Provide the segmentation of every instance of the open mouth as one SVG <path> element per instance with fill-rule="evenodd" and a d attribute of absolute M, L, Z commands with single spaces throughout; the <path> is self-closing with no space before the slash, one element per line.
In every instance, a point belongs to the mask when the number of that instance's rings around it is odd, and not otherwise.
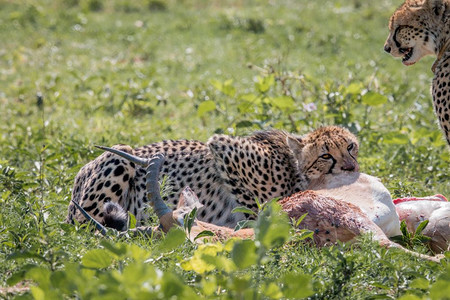
<path fill-rule="evenodd" d="M 408 63 L 408 60 L 412 57 L 414 50 L 413 52 L 413 48 L 400 48 L 399 51 L 400 53 L 404 54 L 402 61 L 405 64 L 414 64 L 412 63 Z"/>

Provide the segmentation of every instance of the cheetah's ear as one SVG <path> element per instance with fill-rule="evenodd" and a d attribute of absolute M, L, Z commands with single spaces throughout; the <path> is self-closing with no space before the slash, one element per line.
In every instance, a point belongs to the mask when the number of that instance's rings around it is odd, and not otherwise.
<path fill-rule="evenodd" d="M 437 15 L 441 13 L 444 6 L 443 0 L 406 0 L 406 3 L 408 7 L 414 10 L 414 9 L 418 9 L 426 7 L 431 8 L 433 12 Z"/>
<path fill-rule="evenodd" d="M 435 15 L 438 16 L 445 10 L 445 6 L 443 2 L 443 0 L 428 0 L 427 2 L 429 6 L 429 8 L 431 8 Z"/>
<path fill-rule="evenodd" d="M 425 4 L 426 3 L 430 1 L 426 0 L 406 0 L 406 5 L 410 8 L 416 9 L 417 8 L 422 8 Z"/>
<path fill-rule="evenodd" d="M 291 135 L 288 134 L 286 138 L 287 144 L 289 148 L 293 153 L 296 158 L 298 159 L 301 157 L 302 151 L 305 145 L 302 139 L 302 138 Z"/>

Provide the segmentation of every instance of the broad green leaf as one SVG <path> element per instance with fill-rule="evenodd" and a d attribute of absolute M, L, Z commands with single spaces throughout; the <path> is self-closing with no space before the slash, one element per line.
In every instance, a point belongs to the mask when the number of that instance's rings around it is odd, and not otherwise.
<path fill-rule="evenodd" d="M 258 208 L 258 210 L 259 212 L 262 208 L 262 204 L 256 196 L 254 200 Z"/>
<path fill-rule="evenodd" d="M 295 227 L 298 227 L 300 224 L 304 219 L 307 215 L 309 213 L 306 213 L 302 215 L 295 223 Z"/>
<path fill-rule="evenodd" d="M 205 254 L 201 256 L 202 260 L 209 264 L 214 265 L 217 270 L 228 272 L 235 271 L 236 267 L 232 260 L 229 259 L 222 255 L 209 255 Z"/>
<path fill-rule="evenodd" d="M 362 102 L 367 105 L 371 106 L 375 106 L 384 104 L 388 101 L 387 97 L 376 92 L 368 92 L 362 96 Z"/>
<path fill-rule="evenodd" d="M 448 298 L 450 294 L 450 281 L 449 277 L 445 279 L 440 279 L 438 280 L 431 286 L 430 291 L 429 297 L 433 300 L 444 299 L 448 299 Z"/>
<path fill-rule="evenodd" d="M 425 229 L 429 222 L 429 220 L 425 220 L 419 224 L 415 232 L 415 235 L 417 235 L 421 234 L 424 229 Z"/>
<path fill-rule="evenodd" d="M 238 268 L 243 269 L 247 268 L 251 266 L 257 262 L 258 257 L 256 253 L 257 249 L 253 240 L 243 240 L 235 243 L 233 249 L 231 253 L 231 258 Z"/>
<path fill-rule="evenodd" d="M 406 243 L 407 239 L 403 234 L 401 235 L 400 235 L 389 237 L 390 240 L 397 243 L 402 244 Z"/>
<path fill-rule="evenodd" d="M 232 210 L 232 213 L 236 213 L 238 212 L 245 213 L 251 215 L 257 215 L 257 213 L 256 213 L 252 210 L 246 207 L 242 206 L 238 207 L 237 207 Z"/>
<path fill-rule="evenodd" d="M 402 235 L 409 238 L 410 237 L 410 233 L 408 232 L 407 227 L 405 220 L 402 220 L 400 225 L 400 229 L 402 233 Z"/>
<path fill-rule="evenodd" d="M 450 161 L 450 151 L 445 151 L 440 154 L 440 159 L 441 159 L 446 162 L 449 163 Z"/>
<path fill-rule="evenodd" d="M 418 242 L 422 244 L 424 244 L 429 243 L 432 239 L 433 238 L 423 235 L 417 235 L 419 236 L 414 236 L 414 241 Z"/>
<path fill-rule="evenodd" d="M 223 246 L 223 251 L 226 252 L 231 252 L 233 248 L 235 243 L 239 241 L 241 241 L 241 239 L 237 238 L 233 238 L 226 240 Z"/>
<path fill-rule="evenodd" d="M 251 121 L 243 120 L 245 121 L 241 121 L 236 124 L 236 128 L 242 128 L 249 127 L 253 126 L 253 123 Z"/>
<path fill-rule="evenodd" d="M 17 252 L 15 252 L 8 256 L 8 259 L 15 259 L 13 260 L 20 259 L 28 259 L 30 258 L 37 259 L 44 262 L 46 261 L 44 257 L 36 253 L 26 250 L 25 251 Z M 12 233 L 12 231 L 9 232 Z"/>
<path fill-rule="evenodd" d="M 208 100 L 200 103 L 198 107 L 197 112 L 198 117 L 202 117 L 203 116 L 208 112 L 214 111 L 216 109 L 216 105 L 214 101 L 210 100 Z"/>
<path fill-rule="evenodd" d="M 51 273 L 50 278 L 51 284 L 52 282 L 52 287 L 56 287 L 61 291 L 67 294 L 69 294 L 73 292 L 74 288 L 71 281 L 72 278 L 69 278 L 70 275 L 64 270 L 59 270 Z"/>
<path fill-rule="evenodd" d="M 424 289 L 428 289 L 430 285 L 430 282 L 427 280 L 423 278 L 417 278 L 412 281 L 410 285 L 411 288 Z"/>
<path fill-rule="evenodd" d="M 151 252 L 147 250 L 142 248 L 135 244 L 130 244 L 128 245 L 127 246 L 127 255 L 137 261 L 143 261 L 147 259 L 151 254 Z"/>
<path fill-rule="evenodd" d="M 223 83 L 217 80 L 212 79 L 210 82 L 216 89 L 228 96 L 233 97 L 235 96 L 236 92 L 236 90 L 234 86 L 233 85 L 233 80 L 231 79 L 227 80 L 224 82 Z"/>
<path fill-rule="evenodd" d="M 163 275 L 161 283 L 161 290 L 163 291 L 164 299 L 182 299 L 185 297 L 182 297 L 183 293 L 185 289 L 190 289 L 190 287 L 186 285 L 183 284 L 183 280 L 177 276 L 170 272 L 164 272 Z"/>
<path fill-rule="evenodd" d="M 186 239 L 186 235 L 185 231 L 178 227 L 174 227 L 168 232 L 166 236 L 161 243 L 158 248 L 159 251 L 167 252 L 172 250 L 182 245 Z"/>
<path fill-rule="evenodd" d="M 287 273 L 283 278 L 284 285 L 282 289 L 285 297 L 298 299 L 299 298 L 305 298 L 312 295 L 314 292 L 312 288 L 311 276 L 305 274 L 291 273 Z"/>
<path fill-rule="evenodd" d="M 414 146 L 419 140 L 426 138 L 428 138 L 433 134 L 427 128 L 418 128 L 420 129 L 413 130 L 411 133 L 412 139 L 411 137 L 411 142 Z"/>
<path fill-rule="evenodd" d="M 211 261 L 207 261 L 203 258 L 210 256 L 211 257 L 217 257 L 219 253 L 224 250 L 224 246 L 219 243 L 215 243 L 217 244 L 212 244 L 200 245 L 191 258 L 186 260 L 181 263 L 182 268 L 187 271 L 193 271 L 200 274 L 214 270 L 217 267 Z"/>
<path fill-rule="evenodd" d="M 136 222 L 137 224 L 136 217 L 130 212 L 128 212 L 129 218 L 129 229 L 137 228 L 136 227 Z"/>
<path fill-rule="evenodd" d="M 234 97 L 236 93 L 236 89 L 235 88 L 232 84 L 233 84 L 233 80 L 230 79 L 225 81 L 222 87 L 222 92 L 226 95 L 232 97 Z"/>
<path fill-rule="evenodd" d="M 301 232 L 296 232 L 295 239 L 297 241 L 305 240 L 306 239 L 310 238 L 312 239 L 314 235 L 314 232 L 310 230 L 308 230 L 304 229 L 306 230 L 301 230 Z"/>
<path fill-rule="evenodd" d="M 261 97 L 257 95 L 253 94 L 245 94 L 241 96 L 240 95 L 240 100 L 253 103 L 254 104 L 259 104 L 261 100 Z"/>
<path fill-rule="evenodd" d="M 255 239 L 261 243 L 266 249 L 271 249 L 271 248 L 280 246 L 288 240 L 291 227 L 288 221 L 287 215 L 281 211 L 281 206 L 274 201 L 266 203 L 264 210 L 260 214 L 257 221 L 255 228 Z"/>
<path fill-rule="evenodd" d="M 190 236 L 191 230 L 196 218 L 197 212 L 197 207 L 194 207 L 189 213 L 185 215 L 183 222 L 185 232 L 186 231 L 187 231 L 189 236 Z"/>
<path fill-rule="evenodd" d="M 447 144 L 440 131 L 433 131 L 433 132 L 430 137 L 432 141 L 431 145 L 434 147 L 441 147 L 447 145 Z"/>
<path fill-rule="evenodd" d="M 243 115 L 248 114 L 252 114 L 256 112 L 256 108 L 259 106 L 257 104 L 248 102 L 240 102 L 237 107 L 240 114 Z M 248 124 L 248 123 L 244 121 L 243 124 L 243 125 Z"/>
<path fill-rule="evenodd" d="M 51 271 L 43 267 L 37 267 L 30 269 L 27 273 L 25 278 L 30 279 L 38 284 L 40 288 L 41 288 L 45 291 L 51 288 L 51 283 L 50 279 Z"/>
<path fill-rule="evenodd" d="M 127 245 L 123 243 L 118 243 L 114 244 L 107 240 L 102 240 L 100 243 L 104 248 L 108 250 L 116 256 L 116 258 L 119 258 L 123 256 L 127 253 Z"/>
<path fill-rule="evenodd" d="M 211 271 L 215 269 L 215 265 L 208 263 L 204 260 L 199 255 L 195 255 L 189 259 L 184 261 L 180 264 L 182 268 L 186 271 L 193 271 L 199 274 L 203 274 L 203 273 Z"/>
<path fill-rule="evenodd" d="M 211 85 L 219 91 L 222 91 L 222 83 L 219 81 L 215 79 L 211 79 L 210 81 Z"/>
<path fill-rule="evenodd" d="M 194 241 L 198 239 L 199 238 L 206 237 L 210 237 L 214 236 L 214 233 L 210 231 L 206 230 L 205 230 L 201 232 L 194 238 Z"/>
<path fill-rule="evenodd" d="M 199 255 L 205 254 L 214 256 L 215 255 L 218 253 L 222 252 L 224 250 L 224 246 L 220 243 L 214 243 L 216 244 L 199 245 L 198 249 L 196 250 L 196 254 L 201 254 Z"/>
<path fill-rule="evenodd" d="M 352 83 L 347 87 L 345 89 L 345 93 L 350 94 L 360 94 L 363 88 L 363 84 L 360 82 L 355 82 L 357 83 Z"/>
<path fill-rule="evenodd" d="M 283 294 L 281 290 L 278 286 L 278 285 L 273 282 L 269 282 L 271 283 L 267 283 L 263 288 L 263 294 L 268 297 L 272 299 L 279 299 L 283 298 Z"/>
<path fill-rule="evenodd" d="M 255 224 L 256 224 L 255 220 L 242 220 L 238 222 L 234 229 L 234 231 L 238 231 L 238 230 L 246 228 L 254 228 Z"/>
<path fill-rule="evenodd" d="M 251 278 L 250 274 L 246 273 L 248 274 L 243 274 L 239 276 L 236 276 L 232 278 L 232 286 L 231 286 L 234 291 L 242 293 L 243 292 L 246 290 L 249 290 L 251 283 L 252 278 Z M 244 299 L 252 299 L 250 298 L 245 298 L 244 296 Z"/>
<path fill-rule="evenodd" d="M 154 266 L 148 263 L 144 263 L 140 261 L 136 261 L 130 263 L 124 267 L 122 274 L 118 276 L 116 274 L 117 279 L 124 283 L 124 285 L 128 286 L 132 286 L 137 284 L 141 284 L 146 281 L 154 281 L 157 277 L 157 273 Z"/>
<path fill-rule="evenodd" d="M 291 110 L 296 108 L 294 100 L 290 97 L 286 96 L 278 96 L 280 97 L 271 98 L 267 98 L 272 105 L 281 109 L 287 110 L 291 109 Z"/>
<path fill-rule="evenodd" d="M 45 292 L 39 287 L 37 286 L 31 286 L 30 289 L 34 299 L 37 300 L 46 300 Z"/>
<path fill-rule="evenodd" d="M 398 145 L 405 145 L 409 143 L 409 138 L 407 135 L 397 132 L 387 132 L 383 137 L 383 142 L 384 144 L 393 145 L 391 144 Z"/>
<path fill-rule="evenodd" d="M 113 260 L 111 253 L 108 250 L 104 249 L 94 249 L 89 251 L 83 256 L 81 260 L 83 265 L 84 266 L 88 268 L 95 268 L 97 269 L 106 268 L 110 266 Z"/>
<path fill-rule="evenodd" d="M 202 278 L 201 283 L 201 285 L 203 293 L 204 294 L 207 296 L 211 295 L 216 291 L 217 287 L 217 281 L 215 276 L 209 276 L 208 280 L 205 280 L 205 278 Z"/>
<path fill-rule="evenodd" d="M 255 89 L 262 93 L 266 93 L 275 83 L 275 78 L 273 74 L 270 75 L 265 77 L 257 77 L 257 81 L 255 84 Z"/>

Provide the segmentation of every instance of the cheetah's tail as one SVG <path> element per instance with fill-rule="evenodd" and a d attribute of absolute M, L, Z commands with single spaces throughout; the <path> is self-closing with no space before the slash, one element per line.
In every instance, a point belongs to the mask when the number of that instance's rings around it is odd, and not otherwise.
<path fill-rule="evenodd" d="M 119 231 L 126 231 L 128 228 L 128 216 L 127 212 L 123 209 L 123 207 L 116 203 L 112 202 L 109 202 L 104 205 L 104 220 L 105 226 L 111 228 L 115 229 Z"/>

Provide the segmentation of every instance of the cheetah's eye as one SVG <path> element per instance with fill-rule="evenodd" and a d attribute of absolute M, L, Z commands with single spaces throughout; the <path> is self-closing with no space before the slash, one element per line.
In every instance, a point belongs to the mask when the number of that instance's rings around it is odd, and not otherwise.
<path fill-rule="evenodd" d="M 321 158 L 326 159 L 330 159 L 333 157 L 331 155 L 327 153 L 328 154 L 324 154 L 320 156 Z"/>
<path fill-rule="evenodd" d="M 353 149 L 354 145 L 352 142 L 347 148 L 348 151 L 351 151 Z"/>

